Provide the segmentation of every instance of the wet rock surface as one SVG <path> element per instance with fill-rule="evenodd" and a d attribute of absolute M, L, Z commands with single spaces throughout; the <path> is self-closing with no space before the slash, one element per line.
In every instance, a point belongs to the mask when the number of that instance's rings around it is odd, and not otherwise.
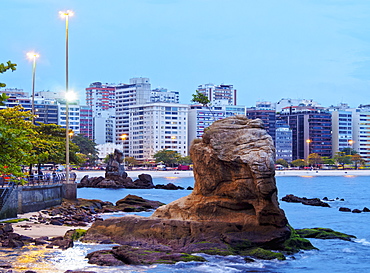
<path fill-rule="evenodd" d="M 298 197 L 292 194 L 289 194 L 282 198 L 282 201 L 294 203 L 301 203 L 305 205 L 316 206 L 326 207 L 330 207 L 331 206 L 327 203 L 322 201 L 318 198 L 314 198 Z"/>
<path fill-rule="evenodd" d="M 55 247 L 61 249 L 66 249 L 73 246 L 73 238 L 76 231 L 72 230 L 68 231 L 65 236 L 51 238 L 47 237 L 33 238 L 15 233 L 14 234 L 12 226 L 9 222 L 5 224 L 0 224 L 0 246 L 8 248 L 19 248 L 28 245 L 32 244 L 37 245 L 44 245 L 48 248 L 53 248 Z"/>

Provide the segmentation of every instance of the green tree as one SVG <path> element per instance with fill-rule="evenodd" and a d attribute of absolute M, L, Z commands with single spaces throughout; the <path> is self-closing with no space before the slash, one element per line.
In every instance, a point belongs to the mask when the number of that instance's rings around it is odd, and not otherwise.
<path fill-rule="evenodd" d="M 312 153 L 308 155 L 307 160 L 307 161 L 310 166 L 314 166 L 316 167 L 320 164 L 322 163 L 322 158 L 319 154 L 315 153 Z"/>
<path fill-rule="evenodd" d="M 96 143 L 88 138 L 81 134 L 72 137 L 72 142 L 78 146 L 79 148 L 79 152 L 84 155 L 86 160 L 90 166 L 94 166 L 96 163 L 97 158 L 98 160 L 98 151 L 96 148 Z"/>
<path fill-rule="evenodd" d="M 191 101 L 192 102 L 202 104 L 203 106 L 208 107 L 210 106 L 210 102 L 211 102 L 206 95 L 197 90 L 196 89 L 196 93 L 191 95 L 193 96 L 191 97 L 193 97 Z"/>
<path fill-rule="evenodd" d="M 347 155 L 343 152 L 337 152 L 334 157 L 334 159 L 337 163 L 338 164 L 342 166 L 344 169 L 344 165 L 346 164 L 350 164 L 352 163 L 351 156 L 349 155 Z"/>
<path fill-rule="evenodd" d="M 211 102 L 206 95 L 202 93 L 198 90 L 196 90 L 196 93 L 191 96 L 193 97 L 191 101 L 191 102 L 195 103 L 199 103 L 200 104 L 204 107 L 205 107 L 209 110 L 213 117 L 214 122 L 216 120 L 215 117 L 214 113 L 211 108 Z"/>
<path fill-rule="evenodd" d="M 326 157 L 322 157 L 322 163 L 328 165 L 335 165 L 335 160 L 332 158 Z"/>
<path fill-rule="evenodd" d="M 169 150 L 163 149 L 154 154 L 155 161 L 158 162 L 156 163 L 162 162 L 167 165 L 172 165 L 173 167 L 173 164 L 178 163 L 178 161 L 181 156 L 178 152 L 171 150 Z"/>
<path fill-rule="evenodd" d="M 276 160 L 276 164 L 277 164 L 281 165 L 285 167 L 289 167 L 289 165 L 287 161 L 283 159 L 280 158 Z"/>
<path fill-rule="evenodd" d="M 138 165 L 138 161 L 133 157 L 125 157 L 124 162 L 125 160 L 125 165 L 131 167 L 137 165 Z"/>
<path fill-rule="evenodd" d="M 33 128 L 34 126 L 31 121 L 32 116 L 29 111 L 22 111 L 23 109 L 20 105 L 12 108 L 8 108 L 0 110 L 0 145 L 1 149 L 0 158 L 0 174 L 3 175 L 7 174 L 19 177 L 23 176 L 21 165 L 27 165 L 31 163 L 33 159 L 32 150 L 33 146 L 30 140 L 36 133 Z"/>
<path fill-rule="evenodd" d="M 353 150 L 355 149 L 349 148 L 343 148 L 339 151 L 342 152 L 346 155 L 353 155 L 357 154 L 357 151 Z"/>
<path fill-rule="evenodd" d="M 4 73 L 5 72 L 10 69 L 10 70 L 14 71 L 16 70 L 16 66 L 18 65 L 11 63 L 11 61 L 8 61 L 6 64 L 2 63 L 0 63 L 0 74 Z M 4 83 L 0 83 L 0 87 L 4 87 L 7 85 Z"/>
<path fill-rule="evenodd" d="M 47 163 L 60 164 L 64 164 L 66 157 L 66 130 L 59 125 L 38 123 L 38 126 L 35 126 L 35 130 L 37 133 L 32 141 L 33 145 L 34 157 L 33 164 L 43 164 Z M 75 143 L 71 142 L 69 144 L 69 152 L 70 162 L 73 164 L 80 164 L 84 161 L 82 156 L 79 153 L 80 149 Z"/>
<path fill-rule="evenodd" d="M 365 160 L 358 154 L 357 153 L 351 156 L 351 160 L 355 165 L 355 169 L 358 169 L 358 165 L 363 165 L 365 164 Z"/>
<path fill-rule="evenodd" d="M 293 166 L 298 167 L 302 167 L 306 165 L 306 163 L 304 159 L 295 159 L 297 160 L 293 160 L 291 163 Z"/>
<path fill-rule="evenodd" d="M 188 165 L 192 163 L 192 161 L 190 157 L 191 156 L 183 156 L 185 157 L 180 156 L 178 160 L 178 163 L 184 165 Z"/>

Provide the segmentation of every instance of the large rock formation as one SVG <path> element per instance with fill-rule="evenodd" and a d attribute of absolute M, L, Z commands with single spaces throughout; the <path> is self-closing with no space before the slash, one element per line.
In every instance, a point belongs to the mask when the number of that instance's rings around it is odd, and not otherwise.
<path fill-rule="evenodd" d="M 278 206 L 276 185 L 275 181 L 274 150 L 272 139 L 265 131 L 261 120 L 250 120 L 243 116 L 234 116 L 214 123 L 204 134 L 202 140 L 195 141 L 191 147 L 190 154 L 194 164 L 195 187 L 191 194 L 157 210 L 152 217 L 156 218 L 199 221 L 215 221 L 241 224 L 246 228 L 266 226 L 277 228 L 285 227 L 287 223 L 284 213 Z"/>
<path fill-rule="evenodd" d="M 117 243 L 150 248 L 165 248 L 175 252 L 202 252 L 218 254 L 239 254 L 246 249 L 257 246 L 267 246 L 273 249 L 281 249 L 284 242 L 290 237 L 291 233 L 284 213 L 279 207 L 277 196 L 277 190 L 274 175 L 274 146 L 271 138 L 265 131 L 261 120 L 250 120 L 243 116 L 235 116 L 214 122 L 205 132 L 202 139 L 198 139 L 192 143 L 190 154 L 194 164 L 195 187 L 193 192 L 189 195 L 157 209 L 151 217 L 143 217 L 133 216 L 96 221 L 85 236 L 85 241 L 99 241 L 110 239 Z"/>

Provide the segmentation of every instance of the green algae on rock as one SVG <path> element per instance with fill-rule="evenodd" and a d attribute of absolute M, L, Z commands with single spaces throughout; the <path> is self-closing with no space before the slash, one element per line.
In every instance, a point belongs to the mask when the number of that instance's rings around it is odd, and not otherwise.
<path fill-rule="evenodd" d="M 296 229 L 296 232 L 302 237 L 306 238 L 327 239 L 337 239 L 349 241 L 356 238 L 357 237 L 353 235 L 349 235 L 344 233 L 338 232 L 328 228 L 307 228 L 305 229 Z"/>

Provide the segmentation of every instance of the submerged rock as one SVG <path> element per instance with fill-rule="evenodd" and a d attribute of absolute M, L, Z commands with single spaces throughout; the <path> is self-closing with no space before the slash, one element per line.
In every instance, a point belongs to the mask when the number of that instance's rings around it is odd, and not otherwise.
<path fill-rule="evenodd" d="M 296 203 L 301 203 L 305 205 L 316 206 L 326 207 L 330 207 L 331 206 L 327 203 L 322 201 L 318 198 L 309 198 L 311 199 L 304 197 L 298 197 L 292 194 L 289 194 L 282 198 L 282 201 Z"/>

